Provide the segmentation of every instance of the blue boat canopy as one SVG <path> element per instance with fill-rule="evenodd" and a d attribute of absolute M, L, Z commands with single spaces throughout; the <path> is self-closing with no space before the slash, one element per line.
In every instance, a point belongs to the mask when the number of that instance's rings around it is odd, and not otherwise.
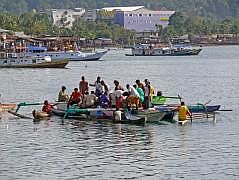
<path fill-rule="evenodd" d="M 27 46 L 27 51 L 30 52 L 42 52 L 47 51 L 47 47 L 43 47 L 33 46 Z"/>

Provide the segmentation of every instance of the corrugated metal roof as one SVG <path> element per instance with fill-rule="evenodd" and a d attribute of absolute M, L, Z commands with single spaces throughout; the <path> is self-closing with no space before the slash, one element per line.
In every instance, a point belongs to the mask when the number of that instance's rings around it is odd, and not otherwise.
<path fill-rule="evenodd" d="M 134 11 L 145 7 L 143 6 L 130 6 L 128 7 L 108 7 L 102 8 L 102 10 L 111 11 L 115 10 L 128 11 Z"/>

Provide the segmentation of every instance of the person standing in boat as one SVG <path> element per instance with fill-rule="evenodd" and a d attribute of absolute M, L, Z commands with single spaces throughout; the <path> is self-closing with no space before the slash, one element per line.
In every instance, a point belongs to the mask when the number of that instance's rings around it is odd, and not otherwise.
<path fill-rule="evenodd" d="M 101 78 L 102 77 L 98 76 L 94 84 L 90 84 L 90 86 L 94 86 L 95 88 L 95 94 L 98 98 L 99 97 L 103 94 L 103 87 L 101 83 Z"/>
<path fill-rule="evenodd" d="M 74 90 L 71 95 L 69 101 L 68 105 L 78 104 L 79 105 L 80 104 L 82 100 L 82 96 L 81 92 L 78 91 L 78 88 L 74 88 Z"/>
<path fill-rule="evenodd" d="M 132 86 L 135 88 L 139 95 L 139 107 L 142 107 L 142 103 L 144 102 L 144 92 L 140 87 L 139 88 L 136 84 Z"/>
<path fill-rule="evenodd" d="M 139 82 L 141 81 L 139 80 L 134 81 L 136 82 L 137 86 L 143 90 L 144 92 L 144 87 L 143 83 Z"/>
<path fill-rule="evenodd" d="M 187 120 L 187 116 L 192 117 L 192 115 L 188 108 L 183 101 L 182 103 L 181 101 L 181 106 L 177 109 L 178 111 L 178 119 L 179 121 L 183 121 Z"/>
<path fill-rule="evenodd" d="M 79 91 L 82 92 L 80 93 L 84 95 L 86 92 L 89 92 L 89 86 L 87 81 L 85 81 L 85 77 L 83 75 L 82 78 L 80 79 L 82 79 L 79 84 Z"/>
<path fill-rule="evenodd" d="M 147 79 L 145 79 L 145 83 L 144 90 L 145 88 L 144 95 L 144 109 L 148 109 L 150 106 L 151 102 L 151 98 L 154 94 L 154 89 L 150 84 L 149 80 Z"/>
<path fill-rule="evenodd" d="M 109 85 L 107 84 L 102 80 L 101 79 L 101 84 L 103 88 L 103 94 L 105 94 L 106 93 L 108 97 L 109 93 Z"/>
<path fill-rule="evenodd" d="M 64 86 L 62 86 L 61 90 L 58 95 L 58 102 L 64 102 L 68 101 L 69 97 L 67 93 L 66 92 L 66 87 Z"/>
<path fill-rule="evenodd" d="M 114 87 L 115 92 L 115 96 L 116 108 L 122 108 L 123 102 L 123 96 L 122 96 L 124 91 L 123 87 L 119 84 L 119 81 L 115 80 L 114 79 L 115 89 Z"/>
<path fill-rule="evenodd" d="M 127 104 L 128 107 L 132 107 L 134 104 L 136 107 L 137 110 L 139 106 L 139 94 L 136 89 L 132 86 L 131 87 L 128 83 L 126 86 L 126 87 L 128 91 Z"/>

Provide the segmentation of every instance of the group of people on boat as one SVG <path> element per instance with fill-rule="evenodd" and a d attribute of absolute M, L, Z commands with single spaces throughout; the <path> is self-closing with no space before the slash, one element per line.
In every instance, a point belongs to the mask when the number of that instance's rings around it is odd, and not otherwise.
<path fill-rule="evenodd" d="M 89 108 L 93 107 L 100 106 L 104 108 L 119 108 L 117 109 L 123 108 L 123 103 L 127 107 L 135 107 L 136 109 L 140 107 L 147 109 L 150 107 L 151 97 L 155 95 L 155 91 L 149 80 L 147 79 L 144 80 L 144 85 L 140 80 L 136 80 L 134 85 L 127 84 L 124 88 L 118 80 L 113 80 L 114 86 L 111 92 L 109 86 L 104 80 L 103 81 L 99 75 L 93 84 L 91 84 L 86 81 L 83 75 L 79 84 L 79 88 L 74 88 L 74 89 L 70 96 L 66 92 L 66 87 L 63 85 L 58 95 L 58 102 L 68 102 L 69 106 L 76 104 L 84 108 Z M 96 89 L 93 91 L 89 91 L 90 87 L 94 87 Z"/>
<path fill-rule="evenodd" d="M 79 88 L 76 87 L 70 95 L 67 94 L 65 85 L 62 87 L 58 94 L 58 102 L 67 102 L 67 106 L 69 107 L 73 105 L 77 105 L 82 108 L 93 108 L 97 107 L 108 108 L 116 108 L 116 110 L 133 108 L 137 109 L 140 108 L 147 109 L 152 107 L 151 102 L 153 96 L 155 96 L 155 90 L 148 79 L 144 79 L 144 83 L 137 79 L 134 85 L 126 84 L 125 89 L 118 80 L 113 80 L 114 87 L 110 92 L 110 88 L 108 84 L 98 76 L 93 84 L 88 83 L 83 75 L 79 84 Z M 188 114 L 190 113 L 184 103 L 182 103 L 178 110 L 179 114 L 179 119 L 181 120 L 185 119 Z M 43 112 L 50 113 L 53 106 L 46 101 L 45 100 L 42 110 Z M 157 96 L 162 96 L 161 91 L 157 91 Z M 94 87 L 95 90 L 90 91 L 90 87 Z"/>

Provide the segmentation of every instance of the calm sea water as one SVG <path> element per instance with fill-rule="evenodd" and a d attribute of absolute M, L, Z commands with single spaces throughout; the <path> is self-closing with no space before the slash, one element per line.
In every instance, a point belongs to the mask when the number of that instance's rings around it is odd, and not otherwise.
<path fill-rule="evenodd" d="M 205 47 L 199 56 L 189 57 L 127 57 L 123 55 L 129 50 L 112 50 L 99 62 L 71 62 L 66 69 L 0 69 L 0 84 L 1 102 L 41 102 L 46 99 L 54 101 L 61 86 L 65 85 L 69 93 L 77 86 L 83 74 L 89 82 L 93 83 L 99 74 L 112 88 L 114 79 L 118 79 L 123 86 L 127 83 L 133 84 L 135 80 L 148 78 L 156 89 L 163 91 L 163 94 L 173 96 L 180 94 L 186 103 L 205 103 L 209 101 L 213 104 L 221 104 L 223 109 L 232 109 L 232 112 L 222 112 L 216 116 L 216 122 L 209 120 L 195 121 L 191 124 L 184 126 L 168 123 L 163 125 L 155 124 L 149 124 L 143 126 L 112 124 L 103 124 L 95 122 L 80 122 L 74 125 L 67 121 L 62 125 L 60 118 L 52 117 L 50 121 L 45 121 L 33 124 L 32 120 L 16 118 L 8 114 L 1 114 L 0 127 L 0 179 L 103 179 L 231 179 L 239 179 L 239 123 L 238 119 L 239 83 L 239 46 L 226 46 L 222 47 Z M 24 107 L 19 112 L 30 116 L 33 108 L 39 109 L 41 107 Z"/>

